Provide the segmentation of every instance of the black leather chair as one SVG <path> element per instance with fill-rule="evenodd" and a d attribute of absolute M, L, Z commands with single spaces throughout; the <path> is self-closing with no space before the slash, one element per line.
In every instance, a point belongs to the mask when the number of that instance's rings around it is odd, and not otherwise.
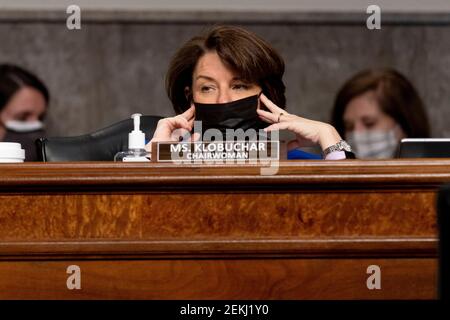
<path fill-rule="evenodd" d="M 132 118 L 118 122 L 112 125 L 89 134 L 71 137 L 40 138 L 36 141 L 38 157 L 40 161 L 50 162 L 59 161 L 112 161 L 117 152 L 128 150 L 128 134 L 133 128 L 133 122 Z M 141 116 L 140 128 L 146 135 L 146 139 L 150 140 L 154 133 L 158 121 L 163 117 L 155 116 Z"/>

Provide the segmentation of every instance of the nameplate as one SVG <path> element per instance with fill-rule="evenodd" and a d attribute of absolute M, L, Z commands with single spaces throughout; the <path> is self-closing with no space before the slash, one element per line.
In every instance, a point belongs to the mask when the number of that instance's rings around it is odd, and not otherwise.
<path fill-rule="evenodd" d="M 204 162 L 211 163 L 219 162 L 224 163 L 240 163 L 264 161 L 275 161 L 280 159 L 280 141 L 275 141 L 265 140 L 263 141 L 220 141 L 206 142 L 202 141 L 194 142 L 180 142 L 176 143 L 170 142 L 154 142 L 152 145 L 152 162 L 193 163 L 200 163 Z"/>

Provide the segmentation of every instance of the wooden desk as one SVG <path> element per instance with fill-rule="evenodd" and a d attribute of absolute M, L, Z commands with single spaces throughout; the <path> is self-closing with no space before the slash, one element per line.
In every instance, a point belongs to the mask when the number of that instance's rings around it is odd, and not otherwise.
<path fill-rule="evenodd" d="M 450 159 L 423 160 L 359 161 L 296 161 L 282 162 L 276 175 L 262 176 L 257 165 L 225 166 L 190 166 L 132 163 L 34 163 L 0 165 L 0 299 L 281 299 L 432 299 L 437 297 L 437 269 L 438 263 L 435 200 L 437 187 L 450 180 Z M 68 265 L 78 265 L 81 269 L 81 290 L 69 290 L 66 285 Z M 368 290 L 366 283 L 370 264 L 381 268 L 381 289 Z"/>

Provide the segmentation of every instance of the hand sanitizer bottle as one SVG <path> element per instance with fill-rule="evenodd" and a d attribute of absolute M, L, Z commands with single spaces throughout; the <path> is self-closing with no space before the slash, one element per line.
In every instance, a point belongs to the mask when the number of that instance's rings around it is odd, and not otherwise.
<path fill-rule="evenodd" d="M 150 161 L 151 154 L 145 150 L 145 134 L 140 129 L 140 120 L 141 114 L 136 113 L 131 116 L 134 123 L 134 129 L 129 133 L 128 140 L 128 151 L 123 151 L 116 154 L 113 161 L 132 162 L 146 162 Z"/>

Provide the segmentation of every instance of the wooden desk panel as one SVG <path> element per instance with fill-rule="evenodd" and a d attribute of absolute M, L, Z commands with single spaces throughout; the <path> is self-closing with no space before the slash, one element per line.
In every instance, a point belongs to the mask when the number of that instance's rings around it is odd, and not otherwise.
<path fill-rule="evenodd" d="M 273 237 L 298 237 L 303 238 L 336 236 L 345 237 L 356 235 L 361 236 L 432 236 L 436 235 L 435 194 L 431 191 L 369 191 L 311 192 L 307 191 L 257 192 L 238 192 L 226 191 L 218 192 L 213 190 L 206 192 L 181 192 L 120 194 L 18 194 L 0 195 L 0 237 L 4 240 L 15 240 L 20 241 L 42 239 L 48 240 L 106 238 L 136 239 L 228 237 L 254 238 Z M 416 215 L 410 212 L 421 212 Z"/>
<path fill-rule="evenodd" d="M 129 163 L 61 163 L 0 165 L 0 276 L 1 298 L 103 298 L 272 299 L 351 299 L 355 298 L 396 299 L 431 299 L 437 297 L 437 233 L 435 203 L 435 193 L 439 185 L 450 181 L 450 159 L 433 160 L 349 161 L 297 161 L 281 162 L 277 175 L 262 176 L 258 165 L 224 166 L 189 166 Z M 65 268 L 74 262 L 82 268 L 83 289 L 79 291 L 65 289 Z M 382 290 L 368 290 L 365 285 L 367 265 L 380 263 L 383 278 Z"/>
<path fill-rule="evenodd" d="M 271 259 L 196 259 L 152 260 L 42 261 L 0 262 L 0 276 L 1 282 L 0 299 L 191 299 L 331 299 L 436 299 L 436 259 L 275 259 Z M 380 266 L 382 273 L 382 290 L 368 290 L 366 285 L 367 267 L 374 264 Z M 72 264 L 79 265 L 82 273 L 80 290 L 68 290 L 66 286 L 66 268 Z"/>

